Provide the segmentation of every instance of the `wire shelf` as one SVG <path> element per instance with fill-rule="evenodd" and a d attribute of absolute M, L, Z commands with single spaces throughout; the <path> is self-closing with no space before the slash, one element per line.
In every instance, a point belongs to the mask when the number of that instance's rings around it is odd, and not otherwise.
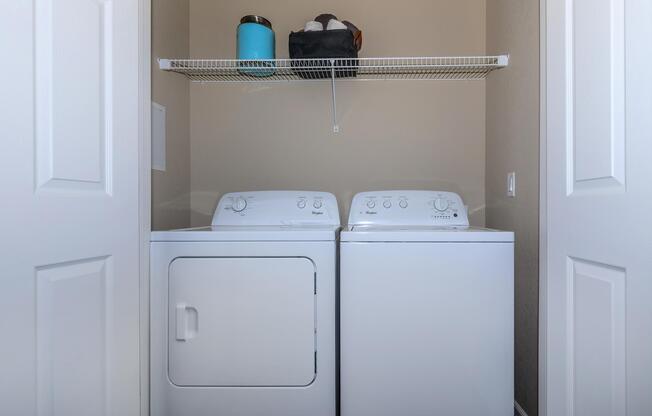
<path fill-rule="evenodd" d="M 159 59 L 160 69 L 183 74 L 194 82 L 270 82 L 341 79 L 346 80 L 475 80 L 484 79 L 490 72 L 508 66 L 508 55 L 492 56 L 452 57 L 422 57 L 335 59 L 283 59 L 261 60 L 209 59 Z"/>

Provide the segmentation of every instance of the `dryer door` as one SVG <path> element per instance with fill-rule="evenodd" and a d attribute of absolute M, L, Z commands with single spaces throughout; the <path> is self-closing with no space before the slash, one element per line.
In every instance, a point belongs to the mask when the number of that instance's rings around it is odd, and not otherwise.
<path fill-rule="evenodd" d="M 169 271 L 169 378 L 177 386 L 305 386 L 311 384 L 315 376 L 315 268 L 311 260 L 306 258 L 177 258 L 171 263 Z"/>

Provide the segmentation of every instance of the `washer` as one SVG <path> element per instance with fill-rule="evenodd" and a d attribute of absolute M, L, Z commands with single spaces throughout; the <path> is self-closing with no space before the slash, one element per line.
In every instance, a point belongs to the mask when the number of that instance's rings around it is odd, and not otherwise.
<path fill-rule="evenodd" d="M 354 196 L 347 229 L 341 233 L 340 257 L 341 383 L 341 416 L 395 416 L 401 414 L 413 416 L 454 415 L 507 416 L 513 413 L 513 233 L 470 227 L 462 199 L 455 193 L 426 191 L 384 191 L 362 193 Z"/>
<path fill-rule="evenodd" d="M 211 227 L 152 233 L 151 258 L 151 414 L 155 416 L 275 416 L 334 416 L 336 411 L 336 327 L 335 322 L 336 256 L 339 215 L 336 199 L 332 194 L 316 192 L 270 191 L 225 194 L 216 208 Z"/>

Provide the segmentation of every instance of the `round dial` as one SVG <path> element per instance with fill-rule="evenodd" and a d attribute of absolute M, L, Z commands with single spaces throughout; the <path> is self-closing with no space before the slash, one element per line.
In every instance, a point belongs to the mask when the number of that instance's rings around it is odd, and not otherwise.
<path fill-rule="evenodd" d="M 233 211 L 238 212 L 242 212 L 247 207 L 247 203 L 245 199 L 241 197 L 239 197 L 234 200 L 232 207 Z"/>
<path fill-rule="evenodd" d="M 407 200 L 402 199 L 402 200 L 399 201 L 399 206 L 403 209 L 407 208 L 408 204 Z"/>
<path fill-rule="evenodd" d="M 367 205 L 368 208 L 373 209 L 376 205 L 375 201 L 373 200 L 369 200 L 366 205 Z"/>
<path fill-rule="evenodd" d="M 297 202 L 297 207 L 301 209 L 304 209 L 306 206 L 306 200 L 302 199 Z"/>
<path fill-rule="evenodd" d="M 439 211 L 445 211 L 447 210 L 449 206 L 449 202 L 445 199 L 441 198 L 439 198 L 434 201 L 434 208 Z"/>
<path fill-rule="evenodd" d="M 313 206 L 316 209 L 320 209 L 323 205 L 323 204 L 322 200 L 318 200 L 320 199 L 314 201 Z"/>
<path fill-rule="evenodd" d="M 390 200 L 384 200 L 383 203 L 383 207 L 387 209 L 391 208 L 392 204 Z"/>

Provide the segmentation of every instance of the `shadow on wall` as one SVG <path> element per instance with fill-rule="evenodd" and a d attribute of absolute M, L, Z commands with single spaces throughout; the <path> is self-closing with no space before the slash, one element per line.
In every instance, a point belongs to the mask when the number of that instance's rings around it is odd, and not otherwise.
<path fill-rule="evenodd" d="M 153 220 L 159 224 L 158 226 L 154 225 L 152 230 L 161 230 L 168 229 L 171 227 L 189 227 L 188 220 L 190 200 L 191 195 L 188 192 L 177 196 L 173 199 L 157 203 L 152 206 L 153 216 Z"/>

